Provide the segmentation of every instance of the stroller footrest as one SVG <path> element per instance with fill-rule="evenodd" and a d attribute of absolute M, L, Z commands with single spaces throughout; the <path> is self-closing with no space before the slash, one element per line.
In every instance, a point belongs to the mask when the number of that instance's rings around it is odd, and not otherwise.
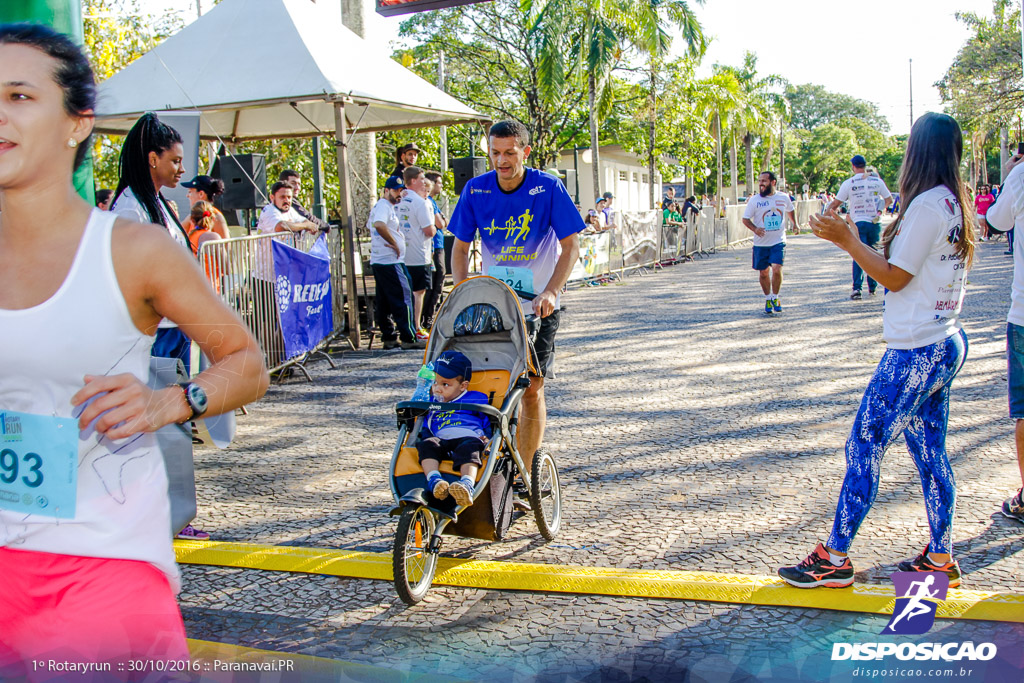
<path fill-rule="evenodd" d="M 399 507 L 394 509 L 389 513 L 393 516 L 400 514 L 403 508 L 411 505 L 427 507 L 438 516 L 449 519 L 453 522 L 457 522 L 457 515 L 440 510 L 432 505 L 433 497 L 428 495 L 426 491 L 421 488 L 417 488 L 410 491 L 401 497 Z"/>

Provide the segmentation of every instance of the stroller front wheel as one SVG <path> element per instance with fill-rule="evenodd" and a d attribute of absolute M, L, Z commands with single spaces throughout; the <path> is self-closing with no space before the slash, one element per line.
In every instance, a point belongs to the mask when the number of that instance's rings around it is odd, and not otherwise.
<path fill-rule="evenodd" d="M 436 521 L 432 513 L 424 507 L 409 507 L 404 509 L 400 517 L 395 537 L 393 556 L 393 574 L 395 589 L 401 599 L 408 605 L 415 605 L 425 596 L 431 585 L 436 569 L 439 553 L 427 550 L 436 526 Z"/>
<path fill-rule="evenodd" d="M 530 503 L 534 513 L 538 529 L 543 537 L 549 541 L 554 539 L 560 527 L 561 519 L 561 489 L 556 465 L 552 456 L 545 449 L 539 449 L 536 453 L 532 462 L 531 471 Z"/>

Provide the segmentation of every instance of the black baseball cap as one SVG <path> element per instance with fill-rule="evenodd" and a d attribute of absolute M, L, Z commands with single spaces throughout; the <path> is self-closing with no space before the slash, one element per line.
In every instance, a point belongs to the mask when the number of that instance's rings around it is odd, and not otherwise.
<path fill-rule="evenodd" d="M 182 186 L 187 188 L 196 189 L 205 192 L 208 197 L 213 197 L 215 186 L 214 180 L 211 176 L 205 175 L 197 175 L 189 181 L 180 183 Z"/>
<path fill-rule="evenodd" d="M 453 379 L 458 377 L 462 377 L 464 381 L 470 381 L 472 377 L 472 364 L 468 357 L 460 352 L 451 350 L 442 352 L 434 362 L 434 367 L 435 373 L 449 379 Z"/>

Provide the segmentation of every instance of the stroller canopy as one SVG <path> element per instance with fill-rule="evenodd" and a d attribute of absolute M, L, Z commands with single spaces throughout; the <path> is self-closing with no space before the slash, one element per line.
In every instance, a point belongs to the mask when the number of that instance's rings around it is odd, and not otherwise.
<path fill-rule="evenodd" d="M 462 352 L 472 361 L 474 370 L 502 369 L 510 371 L 510 383 L 532 368 L 524 316 L 517 297 L 505 283 L 492 277 L 481 276 L 468 279 L 457 285 L 445 300 L 435 319 L 426 354 L 427 361 L 432 361 L 442 352 L 449 349 Z"/>

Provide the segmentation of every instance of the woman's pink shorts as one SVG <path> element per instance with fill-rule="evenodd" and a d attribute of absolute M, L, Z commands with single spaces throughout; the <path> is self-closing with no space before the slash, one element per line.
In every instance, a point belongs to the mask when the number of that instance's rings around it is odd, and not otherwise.
<path fill-rule="evenodd" d="M 34 662 L 54 660 L 59 662 L 96 663 L 111 662 L 116 673 L 118 664 L 130 660 L 187 660 L 189 656 L 182 617 L 166 577 L 151 564 L 139 561 L 71 556 L 0 548 L 0 681 L 6 676 L 44 679 Z"/>

